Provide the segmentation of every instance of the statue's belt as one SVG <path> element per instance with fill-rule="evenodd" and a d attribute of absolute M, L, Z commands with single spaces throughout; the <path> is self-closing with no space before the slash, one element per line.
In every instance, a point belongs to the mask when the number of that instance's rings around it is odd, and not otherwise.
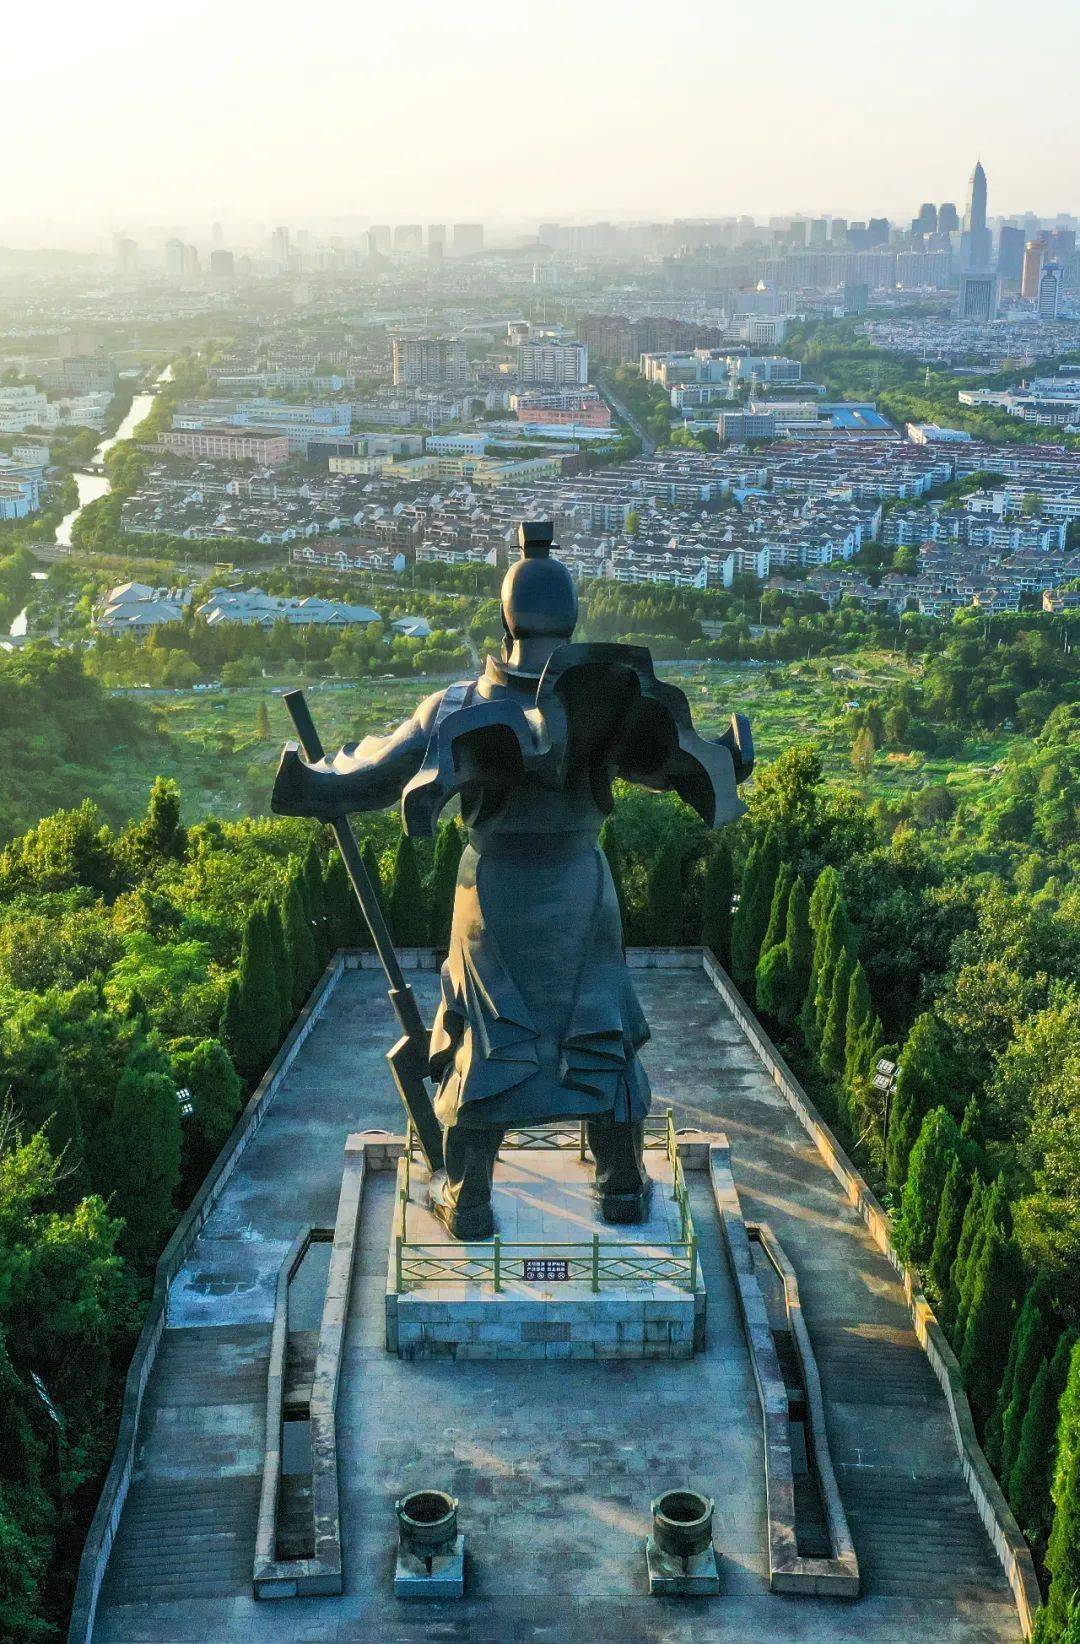
<path fill-rule="evenodd" d="M 481 839 L 477 838 L 475 830 L 470 830 L 469 840 L 477 855 L 483 858 L 528 860 L 542 867 L 554 861 L 565 861 L 589 851 L 597 845 L 598 833 L 595 828 L 546 832 L 494 832 Z"/>

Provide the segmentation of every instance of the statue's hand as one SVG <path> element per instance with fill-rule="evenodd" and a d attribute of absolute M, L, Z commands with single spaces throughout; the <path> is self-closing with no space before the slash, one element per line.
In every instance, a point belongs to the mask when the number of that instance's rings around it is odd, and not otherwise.
<path fill-rule="evenodd" d="M 731 753 L 734 766 L 736 783 L 740 784 L 748 779 L 754 769 L 755 755 L 753 739 L 749 719 L 744 715 L 736 713 L 731 716 L 730 728 L 718 740 L 719 744 L 728 748 Z"/>
<path fill-rule="evenodd" d="M 288 742 L 283 750 L 271 797 L 271 808 L 274 814 L 311 817 L 327 821 L 338 820 L 346 814 L 347 807 L 343 802 L 342 785 L 330 771 L 311 765 L 303 759 L 296 743 Z"/>

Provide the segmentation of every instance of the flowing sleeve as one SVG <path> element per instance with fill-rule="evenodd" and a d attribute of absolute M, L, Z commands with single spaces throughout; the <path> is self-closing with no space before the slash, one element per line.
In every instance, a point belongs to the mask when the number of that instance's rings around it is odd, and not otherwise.
<path fill-rule="evenodd" d="M 610 778 L 616 777 L 656 791 L 674 791 L 713 828 L 738 819 L 747 809 L 738 795 L 738 784 L 750 777 L 755 759 L 749 722 L 743 715 L 733 715 L 728 730 L 716 740 L 700 736 L 694 727 L 688 700 L 682 690 L 657 678 L 650 653 L 644 648 L 617 644 L 585 643 L 563 647 L 552 656 L 538 692 L 539 705 L 556 698 L 563 708 L 567 768 L 586 761 L 592 771 L 606 773 L 600 809 L 611 810 Z"/>
<path fill-rule="evenodd" d="M 370 735 L 356 743 L 345 744 L 334 757 L 309 764 L 293 743 L 287 744 L 280 763 L 270 803 L 275 814 L 311 816 L 331 821 L 350 812 L 383 809 L 395 804 L 422 764 L 443 693 L 439 691 L 423 701 L 411 717 L 386 736 Z"/>
<path fill-rule="evenodd" d="M 674 791 L 701 816 L 708 826 L 715 828 L 736 820 L 747 810 L 738 793 L 737 782 L 750 773 L 744 763 L 749 726 L 740 738 L 739 716 L 733 716 L 733 726 L 718 740 L 703 738 L 689 725 L 672 720 L 673 736 L 663 757 L 656 762 L 650 751 L 656 749 L 656 737 L 648 733 L 636 739 L 632 724 L 619 749 L 615 772 L 619 777 L 655 791 Z"/>

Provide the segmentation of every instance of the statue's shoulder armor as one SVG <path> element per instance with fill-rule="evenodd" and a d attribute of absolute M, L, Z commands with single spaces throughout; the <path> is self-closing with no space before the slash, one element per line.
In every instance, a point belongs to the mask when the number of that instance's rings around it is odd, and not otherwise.
<path fill-rule="evenodd" d="M 446 689 L 432 724 L 422 765 L 402 793 L 402 817 L 406 833 L 430 837 L 444 806 L 455 796 L 475 795 L 487 789 L 503 789 L 547 752 L 548 744 L 540 716 L 522 699 L 514 696 L 480 697 L 475 680 L 457 682 Z"/>

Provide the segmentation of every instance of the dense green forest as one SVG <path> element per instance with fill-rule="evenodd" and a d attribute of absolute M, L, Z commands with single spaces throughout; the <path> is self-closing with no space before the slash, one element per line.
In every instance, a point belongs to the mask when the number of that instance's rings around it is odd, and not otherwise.
<path fill-rule="evenodd" d="M 1061 1638 L 1080 1565 L 1080 1049 L 1080 679 L 1062 621 L 1034 616 L 911 626 L 903 636 L 919 664 L 851 709 L 852 779 L 825 781 L 820 747 L 798 742 L 758 769 L 747 819 L 718 839 L 674 799 L 623 791 L 603 835 L 633 943 L 708 942 L 730 969 L 891 1209 L 899 1248 L 919 1267 L 964 1369 L 981 1437 L 1048 1582 L 1043 1640 Z M 364 942 L 339 862 L 313 824 L 261 819 L 183 821 L 178 787 L 163 778 L 137 800 L 120 786 L 125 757 L 173 769 L 172 744 L 143 707 L 107 693 L 76 652 L 33 646 L 0 659 L 0 714 L 7 750 L 0 795 L 0 1080 L 5 1102 L 0 1141 L 0 1637 L 55 1637 L 112 1439 L 123 1378 L 159 1252 L 333 949 Z M 362 840 L 399 941 L 445 944 L 461 833 L 451 820 L 432 846 L 414 846 L 391 815 L 366 820 Z M 960 801 L 941 783 L 894 796 L 871 793 L 856 753 L 916 747 L 1011 726 L 996 778 Z M 747 643 L 774 644 L 788 621 L 822 629 L 840 655 L 871 617 L 787 612 Z M 872 1082 L 880 1058 L 899 1063 L 895 1090 Z M 598 603 L 589 620 L 620 624 L 626 612 Z M 652 592 L 654 618 L 685 611 Z"/>

